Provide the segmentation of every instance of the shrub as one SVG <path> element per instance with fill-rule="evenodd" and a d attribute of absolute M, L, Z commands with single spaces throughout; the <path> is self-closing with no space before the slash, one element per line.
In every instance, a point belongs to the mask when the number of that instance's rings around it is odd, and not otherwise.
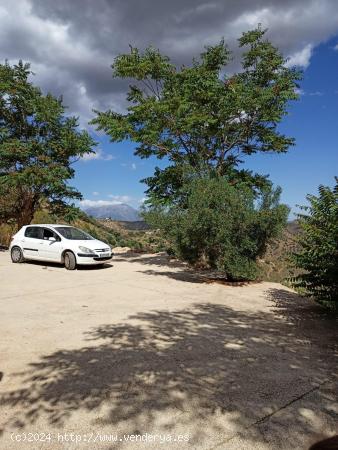
<path fill-rule="evenodd" d="M 323 186 L 319 186 L 319 196 L 309 195 L 306 197 L 310 205 L 301 207 L 308 214 L 299 214 L 299 221 L 302 231 L 298 240 L 300 250 L 292 255 L 296 267 L 302 269 L 306 272 L 293 280 L 293 286 L 300 288 L 323 304 L 334 308 L 338 308 L 338 178 L 336 178 L 336 184 L 333 189 Z"/>
<path fill-rule="evenodd" d="M 223 177 L 209 178 L 205 177 L 189 182 L 183 189 L 180 202 L 168 208 L 160 207 L 154 207 L 144 213 L 145 220 L 153 226 L 160 228 L 172 245 L 175 255 L 184 260 L 200 267 L 216 269 L 225 273 L 230 280 L 257 279 L 258 271 L 256 261 L 258 257 L 263 255 L 268 241 L 279 234 L 286 222 L 289 209 L 284 205 L 279 205 L 280 189 L 273 190 L 270 186 L 261 191 L 258 197 L 252 189 L 243 183 L 232 185 Z"/>

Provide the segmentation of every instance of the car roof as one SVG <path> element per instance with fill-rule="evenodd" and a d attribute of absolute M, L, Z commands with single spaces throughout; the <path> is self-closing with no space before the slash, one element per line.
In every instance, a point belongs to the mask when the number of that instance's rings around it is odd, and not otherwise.
<path fill-rule="evenodd" d="M 58 224 L 29 224 L 31 225 L 26 225 L 26 227 L 30 226 L 45 227 L 54 227 L 52 228 L 59 227 L 71 227 L 70 225 Z"/>

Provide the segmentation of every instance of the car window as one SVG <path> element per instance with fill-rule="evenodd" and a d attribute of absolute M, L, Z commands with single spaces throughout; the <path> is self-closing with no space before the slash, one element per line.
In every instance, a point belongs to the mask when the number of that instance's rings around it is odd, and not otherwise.
<path fill-rule="evenodd" d="M 42 237 L 42 228 L 40 227 L 35 227 L 31 226 L 33 227 L 27 227 L 25 231 L 25 237 L 33 238 L 37 239 L 41 239 Z"/>
<path fill-rule="evenodd" d="M 45 240 L 49 240 L 50 237 L 54 237 L 58 242 L 60 239 L 60 238 L 56 233 L 51 230 L 47 228 L 43 228 L 43 239 Z"/>
<path fill-rule="evenodd" d="M 67 239 L 74 240 L 93 240 L 94 238 L 85 232 L 74 227 L 63 227 L 59 226 L 54 228 L 56 228 L 56 229 L 61 235 Z"/>

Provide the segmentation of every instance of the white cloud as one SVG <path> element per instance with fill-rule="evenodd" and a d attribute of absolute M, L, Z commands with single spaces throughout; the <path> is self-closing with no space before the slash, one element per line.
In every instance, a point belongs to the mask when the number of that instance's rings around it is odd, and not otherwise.
<path fill-rule="evenodd" d="M 100 206 L 109 206 L 124 203 L 128 200 L 123 201 L 114 199 L 110 200 L 94 200 L 84 199 L 79 202 L 80 206 L 80 207 L 85 208 Z M 130 198 L 127 196 L 117 196 L 115 197 L 120 199 L 123 198 Z"/>
<path fill-rule="evenodd" d="M 338 51 L 338 44 L 336 44 L 333 49 L 336 51 Z"/>
<path fill-rule="evenodd" d="M 305 95 L 305 91 L 303 89 L 297 88 L 294 90 L 296 94 L 301 96 Z"/>
<path fill-rule="evenodd" d="M 312 96 L 323 96 L 323 92 L 319 91 L 313 91 L 315 92 L 310 92 L 309 95 Z"/>
<path fill-rule="evenodd" d="M 132 164 L 126 163 L 121 163 L 121 165 L 120 163 L 121 167 L 129 168 L 131 170 L 136 170 L 137 168 L 137 167 L 136 163 L 130 163 Z"/>
<path fill-rule="evenodd" d="M 91 195 L 95 196 L 98 196 L 99 194 L 99 192 L 95 191 L 91 193 L 93 194 Z"/>
<path fill-rule="evenodd" d="M 313 46 L 312 44 L 308 44 L 302 49 L 292 54 L 289 58 L 286 65 L 289 67 L 297 66 L 305 68 L 307 68 L 310 63 L 311 55 L 312 57 Z"/>
<path fill-rule="evenodd" d="M 85 162 L 95 160 L 99 160 L 110 161 L 116 158 L 112 155 L 108 153 L 106 153 L 102 150 L 101 149 L 97 149 L 94 153 L 87 153 L 82 156 L 81 160 Z"/>
<path fill-rule="evenodd" d="M 324 93 L 320 91 L 306 92 L 302 89 L 296 88 L 295 91 L 295 93 L 301 96 L 307 95 L 310 96 L 323 96 L 324 94 Z"/>
<path fill-rule="evenodd" d="M 133 200 L 132 197 L 131 197 L 127 195 L 117 195 L 109 194 L 108 197 L 112 199 L 112 201 L 116 202 L 117 203 L 127 203 L 132 201 Z"/>

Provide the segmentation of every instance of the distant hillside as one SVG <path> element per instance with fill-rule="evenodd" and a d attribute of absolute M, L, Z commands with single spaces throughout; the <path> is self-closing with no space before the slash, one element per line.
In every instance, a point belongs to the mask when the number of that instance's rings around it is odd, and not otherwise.
<path fill-rule="evenodd" d="M 151 227 L 144 221 L 140 220 L 141 221 L 120 221 L 109 219 L 98 219 L 98 221 L 108 228 L 115 228 L 115 225 L 117 225 L 118 229 L 124 229 L 130 231 L 141 231 L 150 230 Z"/>
<path fill-rule="evenodd" d="M 259 262 L 262 273 L 262 279 L 266 281 L 282 282 L 286 279 L 299 274 L 299 270 L 293 268 L 289 259 L 291 253 L 297 250 L 298 247 L 297 242 L 297 237 L 301 230 L 296 220 L 288 223 L 286 228 L 283 232 L 281 237 L 272 241 L 268 246 L 265 255 Z"/>
<path fill-rule="evenodd" d="M 126 204 L 116 204 L 114 205 L 96 206 L 83 208 L 86 214 L 91 216 L 97 219 L 111 219 L 117 221 L 122 221 L 131 222 L 140 221 L 141 219 L 137 210 L 134 208 Z"/>

